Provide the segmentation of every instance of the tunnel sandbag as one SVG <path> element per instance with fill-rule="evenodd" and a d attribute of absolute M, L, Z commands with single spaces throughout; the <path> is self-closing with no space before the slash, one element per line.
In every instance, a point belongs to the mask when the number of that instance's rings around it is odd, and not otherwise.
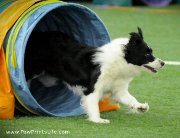
<path fill-rule="evenodd" d="M 11 80 L 15 93 L 16 98 L 21 105 L 27 110 L 34 114 L 56 116 L 74 116 L 84 114 L 80 101 L 80 97 L 74 94 L 65 84 L 61 83 L 55 86 L 47 88 L 42 85 L 36 78 L 32 80 L 30 89 L 28 88 L 25 75 L 24 66 L 24 60 L 26 48 L 27 43 L 30 36 L 33 31 L 40 31 L 44 32 L 49 31 L 59 31 L 67 34 L 71 37 L 76 40 L 80 43 L 89 46 L 101 46 L 109 42 L 110 38 L 107 30 L 100 18 L 92 11 L 86 7 L 81 5 L 72 3 L 56 2 L 52 2 L 43 1 L 35 4 L 21 15 L 21 16 L 8 33 L 4 42 L 4 48 L 6 51 L 6 58 L 8 65 L 9 72 Z"/>

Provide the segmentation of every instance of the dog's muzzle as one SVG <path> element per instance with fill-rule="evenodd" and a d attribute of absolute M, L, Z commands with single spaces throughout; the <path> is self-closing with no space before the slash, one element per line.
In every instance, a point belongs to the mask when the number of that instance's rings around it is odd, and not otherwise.
<path fill-rule="evenodd" d="M 149 63 L 142 66 L 147 69 L 147 70 L 152 72 L 155 73 L 156 73 L 158 69 L 162 68 L 165 64 L 166 63 L 161 60 L 157 58 L 152 62 L 149 62 Z"/>

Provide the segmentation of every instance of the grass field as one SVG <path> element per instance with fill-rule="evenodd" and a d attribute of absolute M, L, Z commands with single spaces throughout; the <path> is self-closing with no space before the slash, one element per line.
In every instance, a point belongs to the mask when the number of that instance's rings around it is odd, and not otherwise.
<path fill-rule="evenodd" d="M 133 81 L 130 87 L 131 92 L 140 102 L 148 102 L 150 106 L 150 112 L 143 114 L 130 114 L 125 106 L 121 105 L 121 109 L 113 112 L 106 112 L 101 114 L 103 118 L 107 118 L 111 120 L 111 124 L 96 124 L 86 121 L 86 116 L 70 117 L 63 118 L 59 117 L 32 117 L 28 116 L 22 117 L 17 117 L 12 120 L 0 121 L 0 137 L 4 138 L 9 137 L 44 137 L 56 137 L 89 138 L 179 138 L 180 136 L 180 66 L 166 65 L 158 74 L 152 75 L 144 73 Z M 133 9 L 99 9 L 93 6 L 86 4 L 99 15 L 107 27 L 112 38 L 121 37 L 128 37 L 128 33 L 136 30 L 137 26 L 141 27 L 144 31 L 145 40 L 147 41 L 154 50 L 155 55 L 164 60 L 180 61 L 180 5 L 171 6 L 164 9 L 140 7 Z M 61 135 L 39 134 L 29 135 L 22 134 L 6 135 L 7 130 L 19 131 L 24 130 L 43 130 L 49 132 L 53 130 L 59 131 L 64 130 L 68 131 L 67 134 Z"/>

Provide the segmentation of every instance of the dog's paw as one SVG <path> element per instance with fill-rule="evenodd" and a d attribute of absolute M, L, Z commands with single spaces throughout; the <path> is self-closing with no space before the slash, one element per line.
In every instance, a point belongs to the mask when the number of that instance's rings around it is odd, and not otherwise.
<path fill-rule="evenodd" d="M 104 124 L 110 123 L 110 121 L 106 119 L 98 118 L 89 118 L 88 120 L 93 122 L 96 123 L 106 123 Z"/>
<path fill-rule="evenodd" d="M 143 113 L 148 111 L 149 110 L 149 106 L 148 103 L 139 103 L 141 104 L 136 105 L 138 106 L 132 107 L 132 112 L 135 113 Z"/>
<path fill-rule="evenodd" d="M 149 106 L 148 103 L 143 103 L 145 104 L 141 104 L 136 108 L 138 112 L 147 112 L 149 110 Z"/>

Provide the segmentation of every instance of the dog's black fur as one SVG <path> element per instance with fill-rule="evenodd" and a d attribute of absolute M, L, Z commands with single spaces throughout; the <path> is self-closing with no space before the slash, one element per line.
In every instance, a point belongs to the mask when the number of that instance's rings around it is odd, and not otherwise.
<path fill-rule="evenodd" d="M 71 85 L 80 85 L 85 87 L 88 89 L 83 94 L 87 95 L 92 92 L 93 92 L 94 86 L 98 77 L 100 74 L 100 72 L 98 64 L 94 64 L 92 61 L 92 56 L 96 52 L 96 48 L 91 47 L 82 45 L 65 34 L 60 32 L 44 32 L 34 31 L 31 35 L 29 39 L 26 47 L 25 56 L 25 75 L 27 80 L 32 79 L 34 75 L 36 75 L 40 74 L 45 71 L 47 73 L 57 78 L 61 81 L 64 81 Z"/>
<path fill-rule="evenodd" d="M 125 52 L 125 58 L 127 62 L 135 65 L 142 66 L 144 64 L 146 64 L 150 62 L 154 61 L 155 57 L 152 54 L 152 50 L 143 39 L 143 34 L 141 29 L 139 27 L 138 29 L 138 33 L 134 32 L 130 33 L 130 37 L 131 35 L 129 42 L 126 47 Z"/>

